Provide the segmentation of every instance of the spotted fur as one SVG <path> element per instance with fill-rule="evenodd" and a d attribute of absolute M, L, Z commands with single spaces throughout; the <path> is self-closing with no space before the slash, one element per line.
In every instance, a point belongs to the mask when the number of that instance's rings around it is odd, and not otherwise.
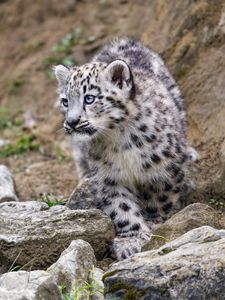
<path fill-rule="evenodd" d="M 112 248 L 118 259 L 123 259 L 140 250 L 142 245 L 151 237 L 151 228 L 155 223 L 162 222 L 181 207 L 181 200 L 188 192 L 190 185 L 187 176 L 188 161 L 195 159 L 197 154 L 186 142 L 186 117 L 180 92 L 174 80 L 159 55 L 141 44 L 129 39 L 117 39 L 105 47 L 95 56 L 91 62 L 79 67 L 68 68 L 59 64 L 54 70 L 59 83 L 59 92 L 60 98 L 59 105 L 65 116 L 64 128 L 71 136 L 75 159 L 81 187 L 83 182 L 88 182 L 95 197 L 95 206 L 109 215 L 114 222 L 117 235 Z"/>

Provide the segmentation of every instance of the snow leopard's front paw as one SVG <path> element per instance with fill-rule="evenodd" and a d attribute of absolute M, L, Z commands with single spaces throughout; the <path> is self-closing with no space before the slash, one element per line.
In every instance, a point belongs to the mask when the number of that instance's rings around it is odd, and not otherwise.
<path fill-rule="evenodd" d="M 150 235 L 147 233 L 143 233 L 143 234 L 139 236 L 129 237 L 116 237 L 113 242 L 111 250 L 112 250 L 112 255 L 119 260 L 122 260 L 127 258 L 135 254 L 136 253 L 140 252 L 144 244 L 146 244 L 150 239 Z"/>

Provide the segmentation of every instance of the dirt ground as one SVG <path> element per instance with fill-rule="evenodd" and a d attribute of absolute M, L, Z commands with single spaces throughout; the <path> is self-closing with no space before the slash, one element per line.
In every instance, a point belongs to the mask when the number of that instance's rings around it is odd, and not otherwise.
<path fill-rule="evenodd" d="M 56 94 L 56 83 L 51 70 L 52 65 L 62 62 L 66 64 L 83 64 L 108 40 L 114 36 L 127 35 L 141 40 L 162 54 L 182 89 L 188 113 L 189 127 L 188 138 L 201 154 L 201 160 L 193 168 L 192 172 L 198 186 L 197 194 L 193 199 L 207 202 L 220 209 L 224 209 L 225 187 L 225 148 L 224 144 L 225 124 L 224 78 L 225 74 L 224 52 L 225 44 L 225 12 L 223 1 L 217 1 L 216 6 L 209 1 L 200 0 L 196 3 L 190 0 L 166 2 L 162 0 L 158 1 L 94 0 L 39 1 L 21 0 L 0 0 L 0 28 L 1 40 L 0 63 L 0 140 L 10 142 L 8 148 L 0 145 L 0 153 L 6 149 L 0 156 L 0 163 L 8 165 L 14 175 L 20 200 L 28 200 L 37 198 L 44 193 L 49 193 L 57 196 L 62 195 L 66 198 L 70 195 L 77 183 L 75 168 L 71 158 L 68 137 L 63 133 L 61 117 L 55 106 Z M 28 120 L 35 121 L 35 128 Z"/>

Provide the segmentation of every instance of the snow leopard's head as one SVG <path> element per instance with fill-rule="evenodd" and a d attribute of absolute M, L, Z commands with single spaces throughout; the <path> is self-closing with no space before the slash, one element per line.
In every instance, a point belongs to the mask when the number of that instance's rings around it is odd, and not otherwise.
<path fill-rule="evenodd" d="M 101 134 L 105 134 L 111 130 L 117 129 L 124 125 L 132 113 L 134 102 L 135 91 L 132 73 L 128 65 L 123 60 L 116 60 L 108 64 L 98 62 L 85 64 L 84 66 L 70 68 L 62 65 L 59 65 L 54 68 L 55 74 L 59 84 L 59 106 L 65 117 L 64 126 L 66 132 L 80 138 L 92 137 Z"/>

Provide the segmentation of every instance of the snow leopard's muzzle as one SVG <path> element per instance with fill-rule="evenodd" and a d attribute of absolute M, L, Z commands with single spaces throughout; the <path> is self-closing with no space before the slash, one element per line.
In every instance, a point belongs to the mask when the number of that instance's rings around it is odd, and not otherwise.
<path fill-rule="evenodd" d="M 66 133 L 71 134 L 75 133 L 80 134 L 82 134 L 93 135 L 97 130 L 91 126 L 89 122 L 87 121 L 80 121 L 80 119 L 67 119 L 69 120 L 65 120 L 64 124 L 64 128 L 66 132 Z"/>

